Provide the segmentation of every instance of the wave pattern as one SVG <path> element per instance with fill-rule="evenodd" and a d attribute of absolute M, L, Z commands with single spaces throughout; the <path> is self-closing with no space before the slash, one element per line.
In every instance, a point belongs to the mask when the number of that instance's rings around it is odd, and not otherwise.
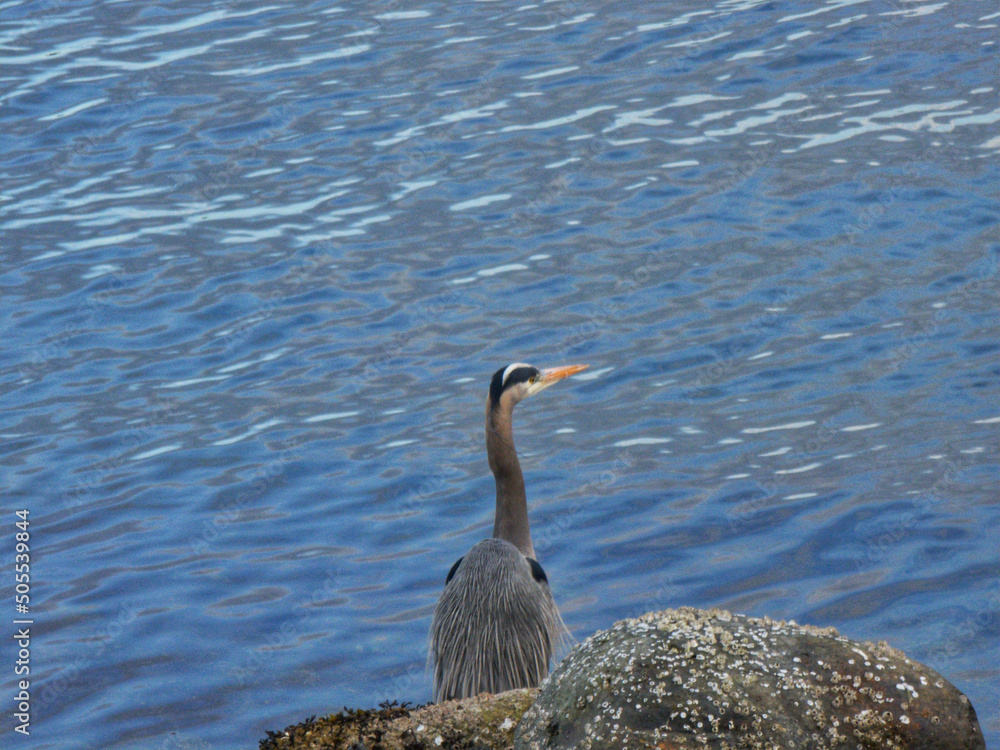
<path fill-rule="evenodd" d="M 489 374 L 510 361 L 591 363 L 590 371 L 518 408 L 517 436 L 527 474 L 535 541 L 568 626 L 581 637 L 622 617 L 684 603 L 833 625 L 854 638 L 884 638 L 943 673 L 973 698 L 991 744 L 1000 744 L 997 659 L 1000 563 L 991 529 L 998 527 L 997 200 L 1000 112 L 995 73 L 998 15 L 980 3 L 860 0 L 781 5 L 745 0 L 613 8 L 593 3 L 352 3 L 335 6 L 37 3 L 0 6 L 0 230 L 2 317 L 0 463 L 4 509 L 32 510 L 35 747 L 129 747 L 155 742 L 245 748 L 269 730 L 349 704 L 429 700 L 425 631 L 447 569 L 491 527 L 492 482 L 482 454 L 481 409 Z"/>

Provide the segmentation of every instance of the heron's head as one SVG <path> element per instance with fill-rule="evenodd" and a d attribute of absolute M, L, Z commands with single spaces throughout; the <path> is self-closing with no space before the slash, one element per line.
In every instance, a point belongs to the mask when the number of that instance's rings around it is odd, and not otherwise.
<path fill-rule="evenodd" d="M 570 365 L 544 369 L 540 369 L 525 363 L 514 363 L 506 367 L 499 369 L 492 378 L 489 394 L 489 401 L 491 410 L 503 405 L 510 409 L 520 401 L 548 387 L 558 381 L 585 369 L 590 365 Z"/>

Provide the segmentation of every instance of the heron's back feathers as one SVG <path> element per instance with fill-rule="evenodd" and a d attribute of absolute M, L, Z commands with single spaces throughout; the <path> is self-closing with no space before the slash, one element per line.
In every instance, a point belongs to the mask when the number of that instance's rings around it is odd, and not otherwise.
<path fill-rule="evenodd" d="M 524 556 L 514 545 L 501 539 L 491 538 L 479 542 L 453 568 L 434 613 L 430 634 L 430 656 L 434 670 L 434 700 L 440 701 L 473 696 L 482 692 L 497 693 L 516 688 L 537 686 L 547 675 L 551 658 L 566 633 L 565 628 L 540 565 Z"/>

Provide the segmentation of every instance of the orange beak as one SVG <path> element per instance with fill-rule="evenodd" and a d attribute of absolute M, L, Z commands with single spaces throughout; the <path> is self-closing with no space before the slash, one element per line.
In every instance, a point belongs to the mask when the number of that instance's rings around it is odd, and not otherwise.
<path fill-rule="evenodd" d="M 560 380 L 576 374 L 588 368 L 588 364 L 579 364 L 575 365 L 569 365 L 545 369 L 541 370 L 541 382 L 547 386 Z"/>

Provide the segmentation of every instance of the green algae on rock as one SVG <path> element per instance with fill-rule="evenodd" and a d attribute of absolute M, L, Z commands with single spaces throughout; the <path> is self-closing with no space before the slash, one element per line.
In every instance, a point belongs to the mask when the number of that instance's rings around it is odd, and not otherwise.
<path fill-rule="evenodd" d="M 842 637 L 834 630 L 683 607 L 622 621 L 588 638 L 557 667 L 520 723 L 515 738 L 516 750 L 553 750 L 557 748 L 608 750 L 710 748 L 844 750 L 859 748 L 874 750 L 986 750 L 974 709 L 965 696 L 937 673 L 883 643 L 857 643 Z"/>

